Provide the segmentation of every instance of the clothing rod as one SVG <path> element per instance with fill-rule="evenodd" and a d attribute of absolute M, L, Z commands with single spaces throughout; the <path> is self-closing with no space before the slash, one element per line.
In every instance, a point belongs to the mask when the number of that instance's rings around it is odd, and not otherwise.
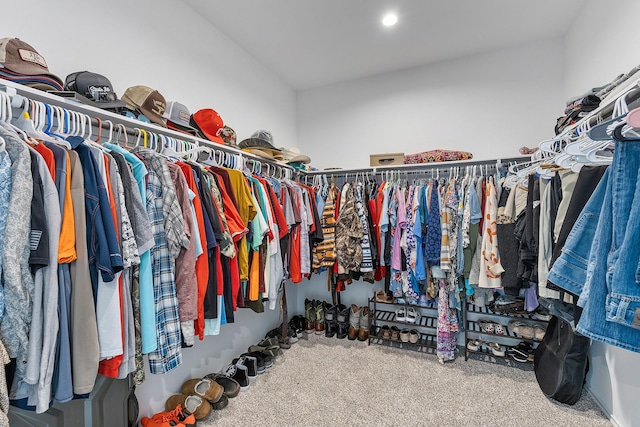
<path fill-rule="evenodd" d="M 390 171 L 398 172 L 402 173 L 407 172 L 427 172 L 446 169 L 453 167 L 459 167 L 463 168 L 469 166 L 495 166 L 498 160 L 505 166 L 510 162 L 521 162 L 531 160 L 530 156 L 517 157 L 501 159 L 452 161 L 448 162 L 436 162 L 416 164 L 382 166 L 378 166 L 365 168 L 341 169 L 306 172 L 306 175 L 311 176 L 323 175 L 332 176 L 338 176 L 347 174 L 362 173 L 370 173 L 375 174 Z"/>
<path fill-rule="evenodd" d="M 122 124 L 127 130 L 127 135 L 137 136 L 135 128 L 177 139 L 216 149 L 226 153 L 240 155 L 244 158 L 263 164 L 265 163 L 288 170 L 297 171 L 292 167 L 248 153 L 236 148 L 218 144 L 190 135 L 179 132 L 150 123 L 143 122 L 108 111 L 88 105 L 82 104 L 70 98 L 66 98 L 9 81 L 0 79 L 0 90 L 3 90 L 11 96 L 17 94 L 29 99 L 60 107 L 85 114 L 91 117 L 93 126 L 97 126 L 97 117 L 103 122 L 102 130 L 109 130 L 108 120 L 113 123 L 114 137 L 117 132 L 118 124 Z"/>

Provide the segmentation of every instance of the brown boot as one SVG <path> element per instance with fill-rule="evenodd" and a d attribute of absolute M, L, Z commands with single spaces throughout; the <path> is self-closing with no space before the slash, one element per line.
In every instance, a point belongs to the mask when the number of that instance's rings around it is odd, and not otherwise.
<path fill-rule="evenodd" d="M 315 307 L 315 333 L 319 335 L 324 334 L 325 326 L 324 303 L 321 301 L 317 301 Z"/>
<path fill-rule="evenodd" d="M 361 320 L 361 308 L 352 303 L 349 318 L 349 322 L 350 324 L 348 332 L 348 340 L 354 340 L 357 338 Z"/>
<path fill-rule="evenodd" d="M 364 341 L 368 339 L 369 335 L 369 307 L 362 307 L 361 312 L 359 325 L 358 336 L 358 341 Z"/>

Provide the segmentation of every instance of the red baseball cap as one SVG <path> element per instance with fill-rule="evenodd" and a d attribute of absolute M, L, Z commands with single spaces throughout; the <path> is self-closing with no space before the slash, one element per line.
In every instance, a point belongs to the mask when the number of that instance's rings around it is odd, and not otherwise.
<path fill-rule="evenodd" d="M 224 122 L 218 113 L 212 109 L 201 109 L 193 114 L 190 119 L 190 124 L 201 132 L 208 140 L 224 145 L 224 141 L 220 135 L 220 131 L 224 126 Z"/>

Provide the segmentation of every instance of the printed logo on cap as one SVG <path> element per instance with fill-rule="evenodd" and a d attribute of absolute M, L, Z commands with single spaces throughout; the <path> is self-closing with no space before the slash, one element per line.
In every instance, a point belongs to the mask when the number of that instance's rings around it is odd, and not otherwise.
<path fill-rule="evenodd" d="M 160 100 L 154 99 L 151 101 L 153 102 L 153 106 L 151 109 L 152 112 L 160 116 L 165 112 L 166 107 L 165 103 Z"/>
<path fill-rule="evenodd" d="M 18 49 L 19 55 L 23 61 L 31 62 L 41 66 L 47 69 L 47 64 L 43 56 L 42 56 L 36 52 L 23 49 Z"/>

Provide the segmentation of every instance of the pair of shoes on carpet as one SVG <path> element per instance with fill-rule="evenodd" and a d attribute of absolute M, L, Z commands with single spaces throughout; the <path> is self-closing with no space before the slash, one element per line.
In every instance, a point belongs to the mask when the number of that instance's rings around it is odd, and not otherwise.
<path fill-rule="evenodd" d="M 291 327 L 288 323 L 287 328 L 287 336 L 283 338 L 283 323 L 280 326 L 269 331 L 265 336 L 265 338 L 272 338 L 277 339 L 281 348 L 286 349 L 290 348 L 290 345 L 298 342 L 299 338 L 297 333 L 295 329 L 291 328 Z"/>
<path fill-rule="evenodd" d="M 359 307 L 352 303 L 349 313 L 349 326 L 347 334 L 349 340 L 355 340 L 356 338 L 360 341 L 366 341 L 369 336 L 369 318 L 370 312 L 368 307 Z"/>
<path fill-rule="evenodd" d="M 189 414 L 193 414 L 196 420 L 201 420 L 207 418 L 214 407 L 218 408 L 224 404 L 225 407 L 223 396 L 224 389 L 220 384 L 208 378 L 194 378 L 183 383 L 180 394 L 170 396 L 165 403 L 165 409 L 170 412 L 175 410 L 179 405 L 183 410 Z"/>
<path fill-rule="evenodd" d="M 312 333 L 321 334 L 324 332 L 325 322 L 325 312 L 324 310 L 327 303 L 319 300 L 313 300 L 305 299 L 305 333 Z"/>
<path fill-rule="evenodd" d="M 348 323 L 349 310 L 345 305 L 341 304 L 332 305 L 334 304 L 324 303 L 324 318 L 325 324 L 324 328 L 325 336 L 329 338 L 336 337 L 340 339 L 346 338 L 347 336 L 349 324 Z"/>

